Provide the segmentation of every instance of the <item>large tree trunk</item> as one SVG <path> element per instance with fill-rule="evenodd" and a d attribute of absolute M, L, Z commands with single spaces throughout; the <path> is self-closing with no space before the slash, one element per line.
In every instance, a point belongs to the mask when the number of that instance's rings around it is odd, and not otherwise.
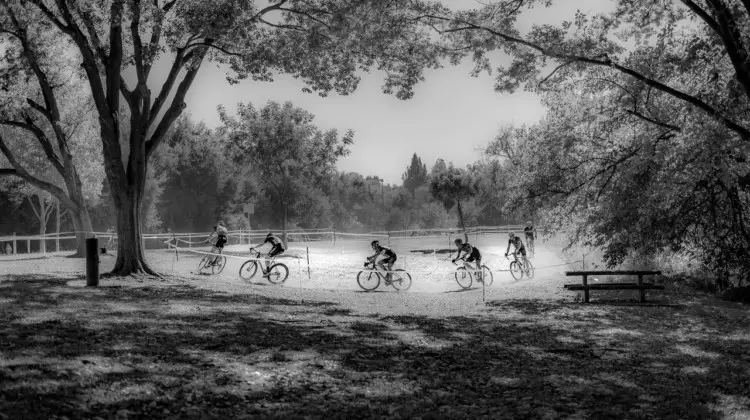
<path fill-rule="evenodd" d="M 77 244 L 76 253 L 69 257 L 78 258 L 84 258 L 86 254 L 85 252 L 86 238 L 93 236 L 93 229 L 90 217 L 87 209 L 85 206 L 77 210 L 75 209 L 68 209 L 73 223 Z"/>
<path fill-rule="evenodd" d="M 120 276 L 124 276 L 136 273 L 143 273 L 153 275 L 157 275 L 145 262 L 140 219 L 141 214 L 140 209 L 140 201 L 134 187 L 127 193 L 122 193 L 115 199 L 117 214 L 117 228 L 118 246 L 117 259 L 110 275 Z"/>
<path fill-rule="evenodd" d="M 288 207 L 286 203 L 283 203 L 284 210 L 283 223 L 283 238 L 284 245 L 288 250 L 288 242 L 287 229 Z"/>
<path fill-rule="evenodd" d="M 459 217 L 459 220 L 461 224 L 462 230 L 464 234 L 465 242 L 468 242 L 468 235 L 467 235 L 465 226 L 464 219 L 460 202 L 460 200 L 457 200 L 457 209 Z"/>

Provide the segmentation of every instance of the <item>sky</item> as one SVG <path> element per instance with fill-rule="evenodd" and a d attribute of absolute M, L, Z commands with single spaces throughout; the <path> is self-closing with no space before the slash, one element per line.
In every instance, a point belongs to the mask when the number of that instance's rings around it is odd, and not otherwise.
<path fill-rule="evenodd" d="M 398 184 L 414 153 L 430 168 L 439 157 L 462 167 L 481 158 L 483 150 L 504 125 L 534 124 L 546 113 L 536 95 L 521 91 L 511 94 L 494 92 L 493 77 L 484 73 L 475 79 L 469 75 L 473 65 L 467 61 L 458 66 L 448 65 L 438 70 L 428 70 L 425 74 L 425 81 L 416 86 L 414 98 L 404 101 L 381 92 L 382 76 L 378 71 L 364 74 L 356 92 L 346 97 L 333 93 L 326 97 L 302 92 L 303 83 L 289 76 L 279 74 L 273 83 L 246 81 L 230 86 L 225 79 L 226 71 L 213 63 L 204 63 L 186 99 L 187 110 L 194 120 L 202 120 L 210 127 L 220 126 L 217 107 L 222 104 L 231 115 L 239 102 L 261 106 L 270 100 L 281 102 L 288 101 L 316 115 L 315 123 L 321 130 L 336 129 L 342 134 L 350 128 L 356 133 L 350 155 L 339 160 L 337 169 L 382 177 L 387 184 Z M 520 21 L 521 28 L 530 27 L 532 23 L 558 23 L 564 20 L 572 20 L 577 8 L 584 12 L 601 12 L 611 7 L 611 0 L 558 0 L 553 7 L 527 12 Z M 479 5 L 473 0 L 443 0 L 445 5 L 455 8 L 470 8 Z"/>

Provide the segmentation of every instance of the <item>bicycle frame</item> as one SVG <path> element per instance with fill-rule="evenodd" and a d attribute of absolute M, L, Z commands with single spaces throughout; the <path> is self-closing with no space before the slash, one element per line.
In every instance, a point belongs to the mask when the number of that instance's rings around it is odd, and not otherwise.
<path fill-rule="evenodd" d="M 462 258 L 458 259 L 463 262 L 463 267 L 468 271 L 476 275 L 481 274 L 482 270 L 481 266 L 477 263 L 477 267 L 473 267 L 469 264 L 473 264 L 468 262 L 467 262 L 463 256 Z M 457 264 L 453 263 L 455 264 L 453 265 L 459 265 Z"/>
<path fill-rule="evenodd" d="M 263 258 L 262 262 L 260 257 L 264 254 L 251 247 L 250 252 L 252 254 L 254 254 L 254 258 L 258 259 L 256 262 L 259 264 L 261 269 L 264 274 L 268 271 L 267 270 L 264 266 L 263 262 L 266 262 L 268 267 L 270 267 L 275 262 L 276 258 L 276 256 L 275 256 L 268 258 Z"/>
<path fill-rule="evenodd" d="M 388 281 L 387 277 L 388 276 L 386 275 L 391 273 L 385 271 L 381 268 L 374 262 L 366 262 L 364 267 L 369 270 L 374 272 L 379 276 L 381 280 Z"/>

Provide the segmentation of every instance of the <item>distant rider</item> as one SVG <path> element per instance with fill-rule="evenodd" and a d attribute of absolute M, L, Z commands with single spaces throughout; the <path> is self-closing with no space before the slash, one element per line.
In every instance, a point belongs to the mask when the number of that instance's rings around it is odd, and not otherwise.
<path fill-rule="evenodd" d="M 374 263 L 382 269 L 388 272 L 386 276 L 386 281 L 389 282 L 391 281 L 391 273 L 393 266 L 397 259 L 396 253 L 391 249 L 387 247 L 380 245 L 379 241 L 376 240 L 371 242 L 371 246 L 375 253 L 375 254 L 367 258 L 369 261 Z M 385 256 L 379 261 L 375 262 L 375 259 L 380 255 Z"/>
<path fill-rule="evenodd" d="M 511 245 L 515 248 L 513 254 L 521 254 L 524 265 L 527 265 L 526 249 L 520 237 L 516 236 L 513 232 L 509 232 L 509 240 L 505 255 L 507 258 Z"/>
<path fill-rule="evenodd" d="M 270 259 L 285 252 L 285 248 L 283 243 L 281 239 L 269 232 L 263 242 L 251 249 L 257 248 L 261 247 L 266 244 L 270 244 L 271 248 L 267 254 L 266 267 L 265 273 L 263 277 L 269 277 L 269 269 L 271 261 Z"/>
<path fill-rule="evenodd" d="M 478 281 L 482 282 L 481 261 L 482 257 L 479 249 L 473 246 L 469 242 L 463 243 L 462 239 L 456 238 L 454 242 L 458 249 L 458 253 L 455 259 L 451 261 L 454 263 L 461 258 L 461 253 L 464 252 L 464 256 L 466 263 L 476 262 L 477 277 Z M 471 268 L 471 265 L 468 266 Z"/>
<path fill-rule="evenodd" d="M 213 227 L 213 231 L 206 242 L 210 243 L 216 237 L 216 242 L 212 248 L 211 253 L 216 253 L 220 254 L 213 258 L 210 264 L 215 266 L 218 262 L 221 254 L 222 254 L 224 246 L 227 242 L 227 237 L 228 231 L 224 225 L 223 221 L 219 220 L 216 226 Z"/>
<path fill-rule="evenodd" d="M 535 240 L 537 237 L 536 231 L 531 221 L 527 221 L 524 230 L 526 241 L 528 245 L 531 252 L 535 252 Z"/>

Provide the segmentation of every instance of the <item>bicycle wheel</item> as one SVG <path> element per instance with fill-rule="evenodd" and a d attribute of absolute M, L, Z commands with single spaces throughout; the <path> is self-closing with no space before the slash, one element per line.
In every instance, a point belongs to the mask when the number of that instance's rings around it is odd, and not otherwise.
<path fill-rule="evenodd" d="M 513 278 L 517 280 L 521 280 L 523 277 L 523 269 L 521 268 L 521 264 L 518 263 L 518 261 L 511 261 L 510 266 L 510 275 L 514 277 Z"/>
<path fill-rule="evenodd" d="M 202 270 L 206 268 L 211 256 L 209 255 L 205 255 L 201 260 L 199 263 L 198 267 L 198 271 L 199 273 L 203 271 Z"/>
<path fill-rule="evenodd" d="M 270 283 L 275 284 L 280 284 L 284 282 L 287 278 L 289 274 L 288 267 L 282 263 L 278 263 L 271 266 L 268 271 L 268 279 Z"/>
<path fill-rule="evenodd" d="M 516 261 L 512 261 L 510 264 L 510 270 L 511 274 L 515 280 L 520 280 L 523 276 L 523 270 L 519 263 Z"/>
<path fill-rule="evenodd" d="M 399 273 L 392 273 L 392 280 L 391 285 L 398 291 L 406 291 L 411 287 L 412 281 L 410 274 L 406 272 L 402 269 L 394 270 Z"/>
<path fill-rule="evenodd" d="M 357 278 L 357 282 L 360 287 L 361 288 L 366 291 L 370 291 L 375 290 L 379 286 L 380 282 L 380 277 L 377 273 L 372 270 L 363 270 L 358 273 Z"/>
<path fill-rule="evenodd" d="M 245 280 L 249 280 L 257 273 L 258 267 L 257 261 L 253 260 L 249 260 L 244 263 L 240 268 L 239 273 L 240 277 Z"/>
<path fill-rule="evenodd" d="M 222 256 L 220 256 L 216 262 L 216 264 L 212 266 L 212 270 L 213 274 L 220 274 L 223 270 L 226 265 L 226 257 Z"/>
<path fill-rule="evenodd" d="M 472 276 L 470 272 L 464 267 L 459 267 L 455 273 L 455 278 L 459 286 L 465 289 L 469 289 L 472 284 Z"/>
<path fill-rule="evenodd" d="M 492 285 L 494 280 L 493 279 L 493 275 L 490 269 L 485 265 L 483 265 L 482 268 L 482 278 L 486 286 L 488 287 Z"/>
<path fill-rule="evenodd" d="M 534 268 L 530 260 L 527 259 L 526 263 L 526 267 L 524 271 L 528 279 L 532 279 L 533 278 L 535 273 Z"/>

